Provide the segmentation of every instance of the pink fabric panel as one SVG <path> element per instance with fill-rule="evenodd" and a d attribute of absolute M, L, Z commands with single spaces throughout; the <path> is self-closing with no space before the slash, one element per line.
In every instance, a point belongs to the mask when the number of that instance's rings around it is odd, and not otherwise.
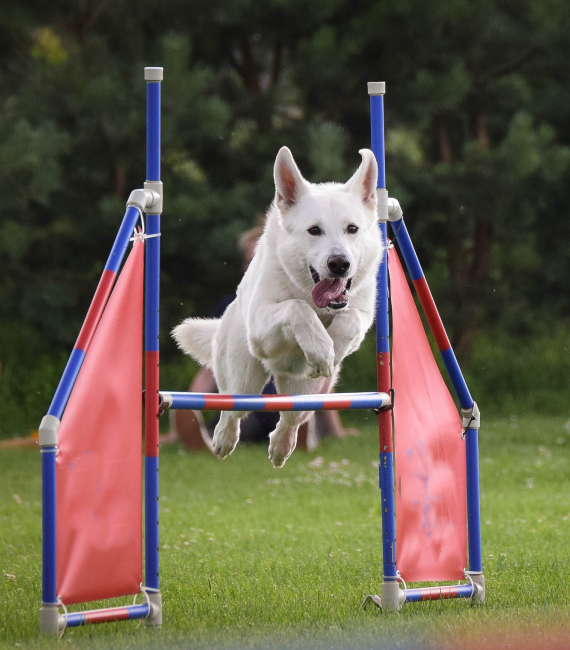
<path fill-rule="evenodd" d="M 461 440 L 462 425 L 458 410 L 442 378 L 434 358 L 405 276 L 396 252 L 393 248 L 389 254 L 389 263 L 393 328 L 393 386 L 395 390 L 395 406 L 394 410 L 395 434 L 397 565 L 405 581 L 440 581 L 461 579 L 467 563 L 466 476 L 465 443 Z"/>
<path fill-rule="evenodd" d="M 129 256 L 96 330 L 65 411 L 59 431 L 59 451 L 56 469 L 57 491 L 57 589 L 65 605 L 137 593 L 142 579 L 142 374 L 144 245 L 137 241 Z"/>

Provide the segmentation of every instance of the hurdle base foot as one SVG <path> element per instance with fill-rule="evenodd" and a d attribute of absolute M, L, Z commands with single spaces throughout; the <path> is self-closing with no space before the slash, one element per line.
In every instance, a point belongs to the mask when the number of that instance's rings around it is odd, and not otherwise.
<path fill-rule="evenodd" d="M 42 603 L 39 614 L 39 623 L 40 633 L 47 635 L 58 636 L 63 630 L 65 624 L 61 622 L 59 614 L 58 605 L 49 603 Z"/>
<path fill-rule="evenodd" d="M 485 578 L 483 572 L 475 572 L 467 571 L 466 573 L 471 579 L 475 587 L 475 592 L 471 600 L 471 605 L 480 604 L 484 603 L 486 595 L 485 588 Z"/>
<path fill-rule="evenodd" d="M 382 594 L 381 601 L 382 611 L 388 613 L 399 612 L 405 600 L 405 593 L 400 589 L 398 581 L 384 581 L 382 584 Z"/>
<path fill-rule="evenodd" d="M 364 599 L 360 607 L 366 610 L 370 604 L 375 605 L 378 609 L 382 608 L 381 598 L 377 595 L 367 595 Z"/>
<path fill-rule="evenodd" d="M 148 597 L 151 605 L 151 611 L 149 615 L 146 619 L 146 625 L 152 627 L 161 628 L 162 624 L 162 597 L 160 592 L 147 592 Z"/>

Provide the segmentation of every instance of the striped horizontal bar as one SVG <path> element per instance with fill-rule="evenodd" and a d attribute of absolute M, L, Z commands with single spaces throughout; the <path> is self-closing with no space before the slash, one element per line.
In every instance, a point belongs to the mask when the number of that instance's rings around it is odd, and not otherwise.
<path fill-rule="evenodd" d="M 60 616 L 60 620 L 64 623 L 66 627 L 77 627 L 85 625 L 137 619 L 145 618 L 149 616 L 151 606 L 147 603 L 144 604 L 87 611 L 70 613 Z"/>
<path fill-rule="evenodd" d="M 370 409 L 386 409 L 391 407 L 391 397 L 386 393 L 375 392 L 361 393 L 339 393 L 308 395 L 227 395 L 160 391 L 164 407 L 176 409 L 239 411 L 296 411 Z"/>
<path fill-rule="evenodd" d="M 436 587 L 432 587 L 413 589 L 407 589 L 405 592 L 405 598 L 406 602 L 415 602 L 433 600 L 464 598 L 470 598 L 474 596 L 476 589 L 472 584 L 466 585 L 459 585 Z"/>

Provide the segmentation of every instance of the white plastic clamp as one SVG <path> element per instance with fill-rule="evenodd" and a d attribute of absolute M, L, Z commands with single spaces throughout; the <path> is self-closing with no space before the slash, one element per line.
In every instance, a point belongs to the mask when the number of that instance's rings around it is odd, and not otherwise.
<path fill-rule="evenodd" d="M 57 446 L 58 442 L 58 435 L 57 435 L 60 424 L 60 420 L 56 416 L 50 415 L 45 415 L 42 419 L 38 431 L 40 447 Z"/>
<path fill-rule="evenodd" d="M 480 412 L 476 403 L 477 402 L 473 402 L 473 406 L 469 409 L 461 409 L 462 417 L 462 425 L 465 430 L 468 428 L 475 429 L 479 429 L 481 421 L 480 418 Z"/>
<path fill-rule="evenodd" d="M 147 212 L 156 204 L 161 202 L 161 196 L 150 188 L 146 189 L 137 189 L 132 191 L 127 201 L 127 207 L 136 207 L 142 212 Z"/>
<path fill-rule="evenodd" d="M 405 601 L 405 591 L 400 588 L 398 580 L 391 579 L 388 581 L 385 577 L 381 587 L 381 596 L 382 610 L 385 612 L 398 612 L 401 608 Z"/>
<path fill-rule="evenodd" d="M 475 588 L 475 592 L 471 599 L 471 604 L 479 603 L 483 603 L 485 600 L 485 578 L 483 572 L 469 571 L 466 570 L 465 573 L 466 577 L 472 582 Z"/>
<path fill-rule="evenodd" d="M 388 200 L 388 220 L 391 222 L 395 222 L 399 220 L 403 217 L 403 212 L 401 207 L 397 199 L 390 197 Z"/>
<path fill-rule="evenodd" d="M 145 191 L 151 191 L 155 197 L 156 200 L 151 204 L 153 205 L 148 205 L 146 209 L 146 213 L 155 215 L 158 214 L 162 214 L 163 208 L 163 183 L 160 181 L 145 181 L 144 185 Z"/>
<path fill-rule="evenodd" d="M 388 221 L 389 217 L 389 205 L 388 190 L 381 188 L 377 188 L 377 200 L 378 198 L 377 206 L 378 222 L 384 222 Z"/>
<path fill-rule="evenodd" d="M 385 82 L 368 82 L 367 86 L 369 95 L 384 95 L 386 86 Z"/>
<path fill-rule="evenodd" d="M 161 409 L 168 409 L 172 406 L 173 400 L 172 396 L 169 392 L 161 391 L 159 393 L 159 405 Z"/>
<path fill-rule="evenodd" d="M 144 77 L 145 81 L 150 82 L 161 82 L 163 79 L 163 67 L 144 67 Z"/>
<path fill-rule="evenodd" d="M 59 614 L 59 603 L 46 603 L 42 602 L 39 615 L 39 622 L 40 632 L 47 635 L 59 637 L 65 629 L 65 618 Z"/>

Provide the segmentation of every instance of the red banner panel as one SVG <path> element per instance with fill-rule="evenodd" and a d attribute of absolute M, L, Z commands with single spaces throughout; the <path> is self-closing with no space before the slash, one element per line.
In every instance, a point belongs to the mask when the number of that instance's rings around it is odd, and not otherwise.
<path fill-rule="evenodd" d="M 57 486 L 57 590 L 65 605 L 138 593 L 142 577 L 142 363 L 144 244 L 136 241 L 97 327 L 71 395 L 60 426 L 56 474 Z"/>
<path fill-rule="evenodd" d="M 463 579 L 467 556 L 466 473 L 465 444 L 461 437 L 462 425 L 458 410 L 442 378 L 434 358 L 413 298 L 396 252 L 393 248 L 389 254 L 389 261 L 393 330 L 393 386 L 395 390 L 394 422 L 395 434 L 397 566 L 405 581 L 442 581 Z"/>

